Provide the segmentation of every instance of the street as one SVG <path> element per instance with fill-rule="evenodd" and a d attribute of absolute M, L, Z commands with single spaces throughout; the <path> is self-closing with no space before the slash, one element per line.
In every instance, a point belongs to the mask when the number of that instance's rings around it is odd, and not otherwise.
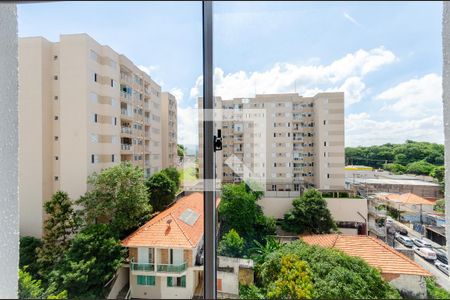
<path fill-rule="evenodd" d="M 441 271 L 435 267 L 434 262 L 426 260 L 415 253 L 414 254 L 414 261 L 420 265 L 426 270 L 432 274 L 436 279 L 437 283 L 450 292 L 450 278 L 445 274 Z M 404 228 L 408 231 L 408 236 L 411 238 L 422 238 L 421 234 L 408 227 L 401 223 L 397 221 L 393 220 L 393 223 L 397 226 Z M 395 244 L 397 248 L 407 248 L 399 242 L 395 240 Z M 443 247 L 427 239 L 433 247 L 439 248 Z"/>

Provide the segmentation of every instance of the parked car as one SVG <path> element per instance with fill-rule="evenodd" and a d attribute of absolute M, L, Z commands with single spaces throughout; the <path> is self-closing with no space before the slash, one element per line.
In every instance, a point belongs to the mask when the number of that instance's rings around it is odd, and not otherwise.
<path fill-rule="evenodd" d="M 427 247 L 415 247 L 414 250 L 415 253 L 424 258 L 428 260 L 436 260 L 437 256 L 435 251 Z"/>
<path fill-rule="evenodd" d="M 414 237 L 413 242 L 416 246 L 420 248 L 421 247 L 426 247 L 432 249 L 432 245 L 426 241 L 422 239 L 415 238 Z"/>
<path fill-rule="evenodd" d="M 446 264 L 448 264 L 448 260 L 447 255 L 445 251 L 441 249 L 434 249 L 436 253 L 437 257 L 437 261 L 438 260 L 443 263 Z"/>
<path fill-rule="evenodd" d="M 410 248 L 413 247 L 414 243 L 413 242 L 410 238 L 396 233 L 395 239 L 405 246 Z"/>
<path fill-rule="evenodd" d="M 441 271 L 448 276 L 449 274 L 449 268 L 448 264 L 445 264 L 441 262 L 438 260 L 435 261 L 435 266 Z"/>

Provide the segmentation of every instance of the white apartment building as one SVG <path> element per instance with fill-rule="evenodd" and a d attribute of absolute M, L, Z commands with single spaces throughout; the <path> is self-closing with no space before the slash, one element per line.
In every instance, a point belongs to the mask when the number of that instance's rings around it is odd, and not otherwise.
<path fill-rule="evenodd" d="M 177 102 L 176 97 L 166 91 L 161 94 L 161 117 L 166 121 L 162 123 L 162 136 L 168 140 L 162 144 L 162 162 L 165 167 L 175 167 L 178 161 L 177 148 Z"/>
<path fill-rule="evenodd" d="M 165 167 L 162 158 L 162 145 L 169 142 L 162 132 L 162 124 L 167 122 L 161 113 L 161 87 L 129 60 L 126 56 L 118 54 L 108 46 L 102 45 L 86 34 L 61 35 L 59 42 L 51 42 L 42 37 L 19 38 L 19 169 L 20 203 L 20 235 L 42 236 L 44 215 L 43 204 L 58 190 L 66 191 L 72 199 L 77 199 L 87 191 L 87 176 L 124 161 L 141 166 L 147 177 Z M 176 118 L 169 123 L 176 128 Z"/>
<path fill-rule="evenodd" d="M 338 92 L 331 93 L 320 93 L 312 97 L 303 97 L 295 93 L 258 95 L 254 98 L 235 98 L 231 100 L 223 100 L 219 97 L 215 98 L 215 108 L 222 119 L 215 122 L 216 130 L 221 128 L 223 139 L 223 150 L 216 152 L 216 178 L 225 183 L 239 182 L 246 178 L 258 178 L 261 184 L 265 185 L 265 191 L 300 191 L 302 187 L 312 186 L 322 190 L 344 190 L 344 93 Z M 202 178 L 203 127 L 199 126 L 199 160 L 200 178 Z M 198 107 L 202 107 L 202 99 L 200 98 Z"/>

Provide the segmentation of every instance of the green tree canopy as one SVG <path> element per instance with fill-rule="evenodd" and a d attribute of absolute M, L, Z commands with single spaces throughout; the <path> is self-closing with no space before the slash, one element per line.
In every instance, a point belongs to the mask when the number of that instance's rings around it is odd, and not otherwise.
<path fill-rule="evenodd" d="M 88 226 L 75 236 L 70 247 L 66 253 L 63 259 L 50 274 L 51 282 L 54 282 L 61 289 L 67 290 L 70 298 L 76 297 L 85 298 L 103 298 L 103 287 L 112 277 L 123 262 L 125 255 L 125 249 L 120 245 L 120 241 L 114 237 L 106 224 L 93 224 Z"/>
<path fill-rule="evenodd" d="M 186 151 L 186 150 L 184 146 L 180 144 L 177 144 L 177 152 L 178 158 L 179 156 L 182 161 L 185 155 Z"/>
<path fill-rule="evenodd" d="M 150 213 L 152 208 L 148 202 L 148 196 L 147 189 L 144 182 L 144 173 L 141 167 L 134 166 L 129 163 L 123 163 L 107 169 L 98 174 L 95 173 L 89 177 L 88 182 L 92 189 L 77 201 L 83 208 L 83 216 L 87 224 L 92 224 L 98 222 L 109 223 L 111 229 L 117 236 L 122 237 L 140 225 L 144 218 Z"/>
<path fill-rule="evenodd" d="M 423 160 L 412 162 L 406 165 L 406 173 L 413 174 L 424 175 L 428 175 L 432 172 L 435 167 L 434 165 L 424 160 Z"/>
<path fill-rule="evenodd" d="M 164 169 L 161 172 L 164 174 L 175 183 L 177 191 L 180 187 L 180 177 L 181 175 L 176 168 L 172 167 Z"/>
<path fill-rule="evenodd" d="M 434 168 L 430 173 L 429 175 L 437 179 L 439 183 L 443 183 L 445 178 L 445 167 L 443 166 L 436 166 L 438 167 L 434 167 Z"/>
<path fill-rule="evenodd" d="M 40 239 L 30 236 L 24 236 L 20 238 L 19 263 L 19 268 L 23 268 L 27 265 L 27 272 L 31 274 L 34 277 L 36 277 L 38 273 L 39 267 L 37 263 L 37 249 L 42 246 L 42 242 Z"/>
<path fill-rule="evenodd" d="M 221 241 L 220 242 L 218 247 L 218 251 L 219 255 L 231 257 L 239 257 L 243 254 L 244 246 L 244 239 L 240 237 L 238 233 L 233 229 L 230 230 L 230 231 L 223 236 Z"/>
<path fill-rule="evenodd" d="M 299 258 L 291 253 L 281 257 L 280 271 L 276 276 L 276 280 L 269 284 L 267 294 L 268 298 L 277 299 L 311 299 L 313 291 L 313 284 L 310 273 L 311 273 L 308 263 L 299 259 Z"/>
<path fill-rule="evenodd" d="M 67 299 L 68 297 L 67 291 L 56 293 L 56 289 L 55 285 L 50 285 L 50 287 L 46 289 L 42 284 L 41 280 L 37 280 L 33 278 L 31 274 L 27 272 L 27 267 L 22 268 L 24 269 L 19 269 L 18 294 L 18 299 Z"/>
<path fill-rule="evenodd" d="M 300 233 L 329 233 L 338 229 L 327 207 L 327 202 L 322 197 L 321 193 L 315 189 L 307 189 L 302 196 L 293 200 L 293 208 L 289 212 L 285 214 L 282 224 L 283 229 L 291 232 Z"/>
<path fill-rule="evenodd" d="M 433 209 L 434 209 L 434 211 L 442 213 L 445 213 L 445 199 L 441 199 L 437 200 Z"/>
<path fill-rule="evenodd" d="M 269 255 L 261 267 L 261 274 L 263 285 L 267 287 L 276 282 L 281 271 L 283 257 L 288 256 L 296 256 L 299 260 L 304 261 L 309 265 L 309 272 L 313 285 L 312 298 L 331 299 L 397 299 L 401 297 L 396 290 L 383 280 L 380 271 L 370 266 L 360 258 L 352 257 L 347 255 L 340 251 L 333 249 L 314 246 L 310 246 L 301 241 L 295 241 L 282 247 Z"/>
<path fill-rule="evenodd" d="M 154 209 L 156 211 L 160 211 L 175 200 L 175 195 L 177 190 L 176 185 L 165 173 L 159 172 L 148 178 L 145 183 L 148 189 L 149 193 L 149 198 L 148 200 Z"/>
<path fill-rule="evenodd" d="M 74 209 L 73 204 L 67 193 L 59 191 L 52 196 L 52 199 L 44 204 L 44 210 L 48 216 L 44 223 L 44 233 L 42 241 L 42 246 L 37 249 L 39 269 L 39 273 L 42 277 L 49 272 L 61 259 L 64 253 L 69 247 L 71 236 L 76 233 L 78 227 L 80 222 Z"/>
<path fill-rule="evenodd" d="M 223 184 L 222 191 L 221 201 L 218 209 L 222 232 L 227 232 L 233 229 L 246 241 L 246 249 L 252 245 L 254 240 L 263 241 L 267 235 L 275 235 L 275 223 L 273 219 L 264 216 L 261 207 L 257 204 L 259 193 L 249 190 L 245 183 L 241 183 L 239 184 Z"/>

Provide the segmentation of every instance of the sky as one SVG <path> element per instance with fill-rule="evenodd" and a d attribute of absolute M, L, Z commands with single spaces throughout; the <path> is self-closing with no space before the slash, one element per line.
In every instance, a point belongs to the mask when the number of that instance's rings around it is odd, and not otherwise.
<path fill-rule="evenodd" d="M 255 94 L 297 92 L 307 97 L 323 91 L 343 91 L 345 95 L 345 118 L 346 146 L 363 146 L 387 143 L 401 143 L 408 139 L 443 143 L 442 98 L 442 42 L 441 38 L 442 2 L 215 2 L 214 7 L 214 67 L 215 95 L 227 100 L 236 97 L 251 97 Z M 196 102 L 202 91 L 202 2 L 62 2 L 18 5 L 19 36 L 42 36 L 52 41 L 58 41 L 60 34 L 87 33 L 100 43 L 108 45 L 116 51 L 127 56 L 166 90 L 172 92 L 178 99 L 178 143 L 190 145 L 198 143 Z"/>

